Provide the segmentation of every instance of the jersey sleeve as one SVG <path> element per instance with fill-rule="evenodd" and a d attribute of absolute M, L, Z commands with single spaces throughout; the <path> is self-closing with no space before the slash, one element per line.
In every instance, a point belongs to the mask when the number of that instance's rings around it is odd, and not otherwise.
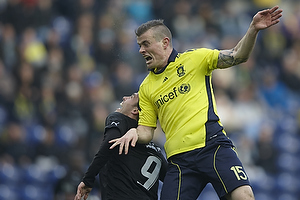
<path fill-rule="evenodd" d="M 126 124 L 119 115 L 119 113 L 115 113 L 117 112 L 111 114 L 106 118 L 105 125 L 105 131 L 111 129 L 111 128 L 115 128 L 119 129 L 120 133 L 125 133 L 126 131 L 127 126 L 124 124 Z"/>
<path fill-rule="evenodd" d="M 145 82 L 148 82 L 147 77 L 144 82 L 141 85 L 139 91 L 139 105 L 141 109 L 140 113 L 139 114 L 139 120 L 138 124 L 141 125 L 145 126 L 152 127 L 156 128 L 157 124 L 157 114 L 155 110 L 156 110 L 154 106 L 151 102 L 152 102 L 150 98 L 151 92 L 148 91 L 147 83 Z"/>
<path fill-rule="evenodd" d="M 111 140 L 120 137 L 121 134 L 119 129 L 115 127 L 114 128 L 110 128 L 106 129 L 105 133 L 104 138 L 97 153 L 95 155 L 82 180 L 85 184 L 87 187 L 91 187 L 91 189 L 94 185 L 95 178 L 99 172 L 107 162 L 111 156 L 111 155 L 116 154 L 118 154 L 117 149 L 118 148 L 110 149 L 109 149 L 111 145 L 109 142 Z"/>
<path fill-rule="evenodd" d="M 214 69 L 217 69 L 218 58 L 220 50 L 215 50 L 204 48 L 199 48 L 201 49 L 196 49 L 193 51 L 191 51 L 191 58 L 194 61 L 195 65 L 201 67 L 204 72 L 204 74 L 208 76 L 211 75 L 211 74 Z"/>

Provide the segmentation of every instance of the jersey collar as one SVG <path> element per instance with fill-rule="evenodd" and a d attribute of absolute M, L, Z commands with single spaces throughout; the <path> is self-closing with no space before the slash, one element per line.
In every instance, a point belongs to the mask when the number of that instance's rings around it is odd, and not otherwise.
<path fill-rule="evenodd" d="M 149 69 L 149 71 L 151 71 L 156 74 L 159 74 L 163 72 L 169 64 L 170 62 L 174 62 L 178 54 L 178 52 L 173 48 L 171 55 L 169 56 L 167 65 L 161 69 L 157 71 L 155 67 L 155 69 Z"/>

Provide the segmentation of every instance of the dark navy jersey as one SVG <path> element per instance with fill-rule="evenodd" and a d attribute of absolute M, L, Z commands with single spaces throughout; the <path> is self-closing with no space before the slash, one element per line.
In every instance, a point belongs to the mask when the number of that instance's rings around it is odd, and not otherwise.
<path fill-rule="evenodd" d="M 106 124 L 104 138 L 100 146 L 100 148 L 84 176 L 83 181 L 87 187 L 93 187 L 95 177 L 99 172 L 102 199 L 107 200 L 117 200 L 121 199 L 128 200 L 132 199 L 133 200 L 139 199 L 140 200 L 156 200 L 158 190 L 159 180 L 163 180 L 166 172 L 167 163 L 159 147 L 152 143 L 146 144 L 138 144 L 134 147 L 130 147 L 129 151 L 127 155 L 119 155 L 118 148 L 110 149 L 108 148 L 113 144 L 107 143 L 111 140 L 123 136 L 129 129 L 137 127 L 137 121 L 119 112 L 114 112 L 107 117 L 105 124 Z"/>

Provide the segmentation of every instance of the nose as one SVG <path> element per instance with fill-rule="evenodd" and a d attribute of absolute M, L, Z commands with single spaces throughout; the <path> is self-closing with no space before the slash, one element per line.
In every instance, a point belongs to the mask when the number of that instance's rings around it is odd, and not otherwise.
<path fill-rule="evenodd" d="M 140 47 L 139 49 L 139 53 L 143 54 L 142 53 L 146 51 L 142 48 L 144 47 Z"/>
<path fill-rule="evenodd" d="M 131 97 L 125 96 L 121 99 L 124 101 L 125 101 L 129 98 Z"/>

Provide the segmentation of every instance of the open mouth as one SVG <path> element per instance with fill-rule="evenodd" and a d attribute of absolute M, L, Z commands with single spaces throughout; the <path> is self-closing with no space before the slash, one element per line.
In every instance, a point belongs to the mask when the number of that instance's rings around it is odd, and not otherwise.
<path fill-rule="evenodd" d="M 152 57 L 148 56 L 143 57 L 145 58 L 147 64 L 148 63 L 152 60 Z"/>

